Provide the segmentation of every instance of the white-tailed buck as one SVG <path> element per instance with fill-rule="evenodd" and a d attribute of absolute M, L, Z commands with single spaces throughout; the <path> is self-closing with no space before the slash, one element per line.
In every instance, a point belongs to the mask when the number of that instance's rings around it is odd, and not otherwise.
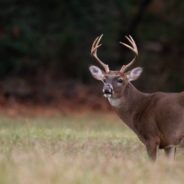
<path fill-rule="evenodd" d="M 184 92 L 178 93 L 166 93 L 162 92 L 148 93 L 144 93 L 135 88 L 131 83 L 139 77 L 143 71 L 141 67 L 135 68 L 127 72 L 127 69 L 133 64 L 135 60 L 138 55 L 138 51 L 135 42 L 131 36 L 126 36 L 127 41 L 128 39 L 129 44 L 119 42 L 123 45 L 130 49 L 135 55 L 132 61 L 128 64 L 122 66 L 120 70 L 116 71 L 113 71 L 109 69 L 108 65 L 104 64 L 97 56 L 97 49 L 101 46 L 100 42 L 102 35 L 94 40 L 91 50 L 91 54 L 98 62 L 102 66 L 104 70 L 102 70 L 96 66 L 90 66 L 89 69 L 93 77 L 103 83 L 103 94 L 107 99 L 118 115 L 123 121 L 129 127 L 134 131 L 146 147 L 149 157 L 153 160 L 155 160 L 157 155 L 157 148 L 164 149 L 166 154 L 169 158 L 173 159 L 176 151 L 176 145 L 181 141 L 184 136 Z"/>

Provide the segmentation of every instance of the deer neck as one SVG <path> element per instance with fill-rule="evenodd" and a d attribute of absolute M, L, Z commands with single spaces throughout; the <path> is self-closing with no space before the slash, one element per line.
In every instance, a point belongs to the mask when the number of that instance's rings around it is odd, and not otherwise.
<path fill-rule="evenodd" d="M 133 120 L 132 120 L 134 115 L 138 112 L 142 110 L 147 102 L 147 98 L 145 97 L 149 96 L 145 93 L 143 93 L 137 89 L 130 83 L 128 83 L 124 88 L 121 97 L 117 98 L 110 98 L 108 99 L 111 105 L 123 121 L 127 124 L 131 124 Z"/>
<path fill-rule="evenodd" d="M 115 98 L 113 97 L 108 98 L 108 100 L 112 107 L 117 108 L 115 109 L 120 109 L 122 108 L 127 109 L 125 108 L 130 108 L 142 99 L 142 98 L 146 95 L 134 87 L 131 83 L 128 83 L 124 88 L 120 97 Z"/>

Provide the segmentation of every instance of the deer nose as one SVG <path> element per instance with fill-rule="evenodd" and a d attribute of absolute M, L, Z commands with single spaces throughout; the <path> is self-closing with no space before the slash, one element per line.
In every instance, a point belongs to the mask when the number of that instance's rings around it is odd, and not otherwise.
<path fill-rule="evenodd" d="M 105 94 L 112 94 L 112 90 L 110 89 L 104 89 L 103 92 Z"/>
<path fill-rule="evenodd" d="M 104 86 L 103 91 L 104 94 L 112 94 L 112 89 L 113 91 L 112 85 L 108 84 Z"/>

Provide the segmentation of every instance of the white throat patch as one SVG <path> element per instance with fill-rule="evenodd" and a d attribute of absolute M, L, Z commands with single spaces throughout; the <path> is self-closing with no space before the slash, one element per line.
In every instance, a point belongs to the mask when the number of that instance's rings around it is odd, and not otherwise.
<path fill-rule="evenodd" d="M 122 103 L 122 99 L 120 98 L 110 98 L 112 97 L 108 98 L 109 103 L 114 107 L 120 107 L 121 103 Z"/>

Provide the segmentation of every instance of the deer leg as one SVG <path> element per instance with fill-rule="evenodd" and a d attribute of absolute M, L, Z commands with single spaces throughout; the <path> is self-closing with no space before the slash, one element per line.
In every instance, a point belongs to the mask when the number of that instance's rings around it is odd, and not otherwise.
<path fill-rule="evenodd" d="M 146 145 L 147 152 L 149 157 L 152 161 L 156 161 L 158 146 L 156 143 L 151 143 L 150 145 L 150 143 Z"/>
<path fill-rule="evenodd" d="M 176 146 L 174 145 L 173 145 L 166 147 L 164 150 L 166 155 L 169 159 L 170 160 L 174 160 L 176 151 Z"/>

